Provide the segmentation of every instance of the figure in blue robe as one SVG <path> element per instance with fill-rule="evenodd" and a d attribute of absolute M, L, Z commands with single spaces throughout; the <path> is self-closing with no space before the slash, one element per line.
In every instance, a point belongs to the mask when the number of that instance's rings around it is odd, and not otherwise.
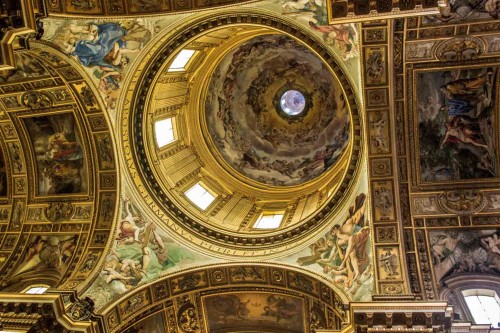
<path fill-rule="evenodd" d="M 441 108 L 446 111 L 447 111 L 449 116 L 457 116 L 468 115 L 470 111 L 474 110 L 477 106 L 472 105 L 466 101 L 464 101 L 457 99 L 448 98 L 446 101 L 446 105 Z"/>
<path fill-rule="evenodd" d="M 97 38 L 93 40 L 79 40 L 76 44 L 73 54 L 77 56 L 80 62 L 85 66 L 94 66 L 113 67 L 113 65 L 105 60 L 105 57 L 114 50 L 115 44 L 118 44 L 118 48 L 125 48 L 126 42 L 122 39 L 126 34 L 128 32 L 117 23 L 108 22 L 103 24 L 95 25 L 97 28 Z"/>

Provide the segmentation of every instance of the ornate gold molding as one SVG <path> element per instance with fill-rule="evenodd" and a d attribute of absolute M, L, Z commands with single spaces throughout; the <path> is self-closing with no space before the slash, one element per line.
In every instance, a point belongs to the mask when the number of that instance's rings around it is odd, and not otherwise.
<path fill-rule="evenodd" d="M 37 27 L 36 20 L 36 16 L 44 16 L 44 8 L 41 9 L 36 7 L 33 0 L 20 0 L 24 27 L 16 27 L 7 31 L 3 34 L 0 34 L 1 39 L 0 44 L 1 57 L 0 58 L 0 71 L 4 70 L 15 69 L 16 64 L 14 54 L 14 49 L 25 49 L 27 41 L 24 42 L 23 45 L 19 44 L 19 38 L 27 36 L 36 32 Z"/>

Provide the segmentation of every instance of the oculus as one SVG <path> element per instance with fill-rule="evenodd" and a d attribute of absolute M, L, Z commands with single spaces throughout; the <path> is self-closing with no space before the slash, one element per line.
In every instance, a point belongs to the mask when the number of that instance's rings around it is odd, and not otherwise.
<path fill-rule="evenodd" d="M 287 90 L 281 95 L 280 102 L 280 106 L 283 112 L 291 116 L 295 116 L 300 114 L 303 112 L 306 105 L 306 100 L 304 96 L 300 91 L 296 90 Z"/>

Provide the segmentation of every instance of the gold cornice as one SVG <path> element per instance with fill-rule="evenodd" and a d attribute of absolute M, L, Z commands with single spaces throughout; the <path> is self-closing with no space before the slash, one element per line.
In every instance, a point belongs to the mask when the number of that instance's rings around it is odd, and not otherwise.
<path fill-rule="evenodd" d="M 96 333 L 101 331 L 96 327 L 96 323 L 91 321 L 73 321 L 66 313 L 66 308 L 63 299 L 63 295 L 56 292 L 51 293 L 39 294 L 1 293 L 0 294 L 0 303 L 5 305 L 10 304 L 14 304 L 13 311 L 10 311 L 6 313 L 0 312 L 0 319 L 8 318 L 7 324 L 15 324 L 17 322 L 23 322 L 29 329 L 40 320 L 43 316 L 47 316 L 67 329 L 75 332 Z M 23 304 L 29 306 L 37 305 L 39 312 L 31 314 L 24 312 L 16 312 L 14 309 Z"/>
<path fill-rule="evenodd" d="M 25 26 L 15 29 L 6 31 L 5 34 L 0 42 L 1 56 L 0 67 L 0 71 L 5 70 L 15 69 L 16 65 L 14 55 L 14 49 L 18 47 L 15 42 L 18 37 L 25 36 L 36 32 L 36 22 L 35 15 L 36 15 L 32 0 L 20 0 L 23 20 Z"/>
<path fill-rule="evenodd" d="M 173 10 L 169 10 L 160 12 L 142 13 L 134 13 L 118 15 L 116 14 L 99 14 L 89 15 L 86 13 L 60 13 L 48 10 L 48 16 L 59 19 L 65 19 L 96 20 L 96 16 L 100 20 L 109 20 L 111 21 L 118 20 L 144 18 L 155 18 L 197 14 L 226 9 L 235 8 L 241 6 L 251 5 L 257 3 L 265 1 L 263 0 L 245 0 L 243 1 L 237 0 L 232 3 L 226 4 L 209 6 L 200 8 L 193 8 Z"/>
<path fill-rule="evenodd" d="M 27 35 L 35 32 L 34 28 L 28 27 L 25 27 L 7 31 L 0 42 L 1 53 L 1 57 L 2 61 L 0 64 L 0 70 L 10 70 L 15 69 L 16 64 L 14 54 L 15 42 L 18 37 Z"/>

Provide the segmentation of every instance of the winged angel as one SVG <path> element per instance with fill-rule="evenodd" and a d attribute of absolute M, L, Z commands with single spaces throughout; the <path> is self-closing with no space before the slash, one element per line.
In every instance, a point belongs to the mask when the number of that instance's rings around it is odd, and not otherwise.
<path fill-rule="evenodd" d="M 308 265 L 316 263 L 323 267 L 323 271 L 331 276 L 336 283 L 342 284 L 347 288 L 352 287 L 354 282 L 368 278 L 370 273 L 369 250 L 369 238 L 370 232 L 369 223 L 365 218 L 365 214 L 367 202 L 365 193 L 361 193 L 356 197 L 354 205 L 349 208 L 348 215 L 343 223 L 334 225 L 326 236 L 320 239 L 311 246 L 312 255 L 298 259 L 298 263 L 302 265 Z"/>

